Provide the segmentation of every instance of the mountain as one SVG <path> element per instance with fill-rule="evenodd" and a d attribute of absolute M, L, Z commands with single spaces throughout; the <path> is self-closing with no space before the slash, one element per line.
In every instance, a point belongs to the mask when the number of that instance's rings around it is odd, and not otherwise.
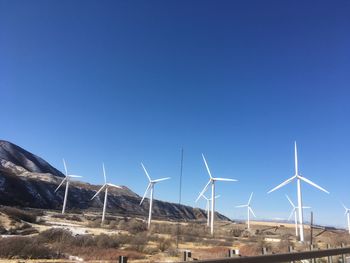
<path fill-rule="evenodd" d="M 55 193 L 54 191 L 64 176 L 61 172 L 39 157 L 27 151 L 16 145 L 6 141 L 0 140 L 0 205 L 27 207 L 58 210 L 62 208 L 64 193 L 64 186 Z M 118 215 L 131 216 L 147 216 L 149 203 L 147 198 L 140 207 L 141 197 L 125 186 L 121 189 L 109 189 L 108 198 L 108 211 Z M 67 203 L 67 209 L 77 210 L 82 209 L 98 210 L 102 208 L 104 194 L 102 193 L 92 201 L 90 199 L 100 187 L 100 185 L 92 185 L 88 183 L 76 181 L 71 181 L 69 189 L 69 193 Z M 188 206 L 165 202 L 158 200 L 154 200 L 153 209 L 153 217 L 161 219 L 172 219 L 189 220 L 202 219 L 206 218 L 206 211 Z M 216 212 L 217 218 L 224 220 L 230 220 L 228 218 Z"/>

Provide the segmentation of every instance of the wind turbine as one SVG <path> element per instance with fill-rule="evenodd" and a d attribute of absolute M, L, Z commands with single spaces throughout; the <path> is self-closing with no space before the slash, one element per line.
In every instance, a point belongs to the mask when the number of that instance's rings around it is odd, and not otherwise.
<path fill-rule="evenodd" d="M 66 186 L 64 198 L 62 210 L 62 214 L 66 213 L 65 212 L 66 204 L 68 195 L 69 183 L 71 178 L 79 178 L 83 176 L 76 175 L 72 175 L 68 174 L 66 163 L 64 159 L 63 158 L 63 162 L 65 171 L 65 177 L 59 185 L 54 192 L 57 192 L 59 188 L 63 185 L 64 182 L 66 182 Z"/>
<path fill-rule="evenodd" d="M 350 233 L 350 216 L 349 212 L 350 214 L 350 209 L 348 209 L 342 202 L 342 206 L 343 206 L 345 210 L 345 214 L 343 214 L 347 216 L 347 220 L 349 235 Z"/>
<path fill-rule="evenodd" d="M 295 155 L 295 175 L 282 183 L 268 192 L 269 193 L 270 193 L 288 184 L 294 180 L 295 178 L 297 181 L 297 186 L 298 206 L 299 225 L 300 233 L 300 241 L 304 243 L 304 236 L 303 221 L 302 200 L 301 185 L 301 181 L 303 181 L 315 187 L 324 192 L 329 194 L 329 192 L 323 188 L 314 183 L 308 179 L 304 177 L 302 177 L 298 170 L 297 146 L 296 141 L 294 145 Z"/>
<path fill-rule="evenodd" d="M 297 215 L 297 211 L 298 207 L 294 205 L 294 204 L 291 200 L 287 194 L 286 197 L 291 205 L 292 206 L 292 210 L 289 217 L 288 216 L 288 221 L 290 220 L 294 213 L 295 230 L 296 235 L 297 237 L 299 236 L 298 233 L 298 228 Z M 305 207 L 304 205 L 303 209 L 306 209 L 311 207 Z"/>
<path fill-rule="evenodd" d="M 141 165 L 149 181 L 148 185 L 141 201 L 140 204 L 141 205 L 143 201 L 149 190 L 150 190 L 150 203 L 149 210 L 148 225 L 148 229 L 150 228 L 152 213 L 153 197 L 154 185 L 159 182 L 162 181 L 170 179 L 170 177 L 162 178 L 160 179 L 152 180 L 142 162 L 141 161 Z"/>
<path fill-rule="evenodd" d="M 250 229 L 250 214 L 251 212 L 253 216 L 256 217 L 253 211 L 253 210 L 250 205 L 253 194 L 253 192 L 252 192 L 249 199 L 247 204 L 243 205 L 236 206 L 236 208 L 240 208 L 247 207 L 247 221 L 248 229 Z"/>
<path fill-rule="evenodd" d="M 211 192 L 211 201 L 212 199 L 211 206 L 211 222 L 210 220 L 211 226 L 211 235 L 213 235 L 214 225 L 215 204 L 215 182 L 218 181 L 238 181 L 234 179 L 220 178 L 216 178 L 212 177 L 211 173 L 205 158 L 203 154 L 202 153 L 202 157 L 206 167 L 208 173 L 210 178 L 208 182 L 203 189 L 199 196 L 203 195 L 205 193 L 211 183 L 212 194 Z"/>
<path fill-rule="evenodd" d="M 198 201 L 200 197 L 204 198 L 206 201 L 206 208 L 205 208 L 207 212 L 207 225 L 209 228 L 210 222 L 210 204 L 211 198 L 207 198 L 204 194 L 202 195 L 201 195 L 197 198 L 196 202 Z M 220 197 L 220 195 L 216 195 L 215 198 L 216 199 Z"/>
<path fill-rule="evenodd" d="M 123 189 L 120 186 L 109 183 L 107 183 L 106 175 L 105 170 L 104 164 L 102 164 L 104 180 L 104 184 L 96 193 L 91 199 L 92 200 L 102 191 L 105 189 L 105 194 L 104 198 L 103 211 L 101 224 L 103 224 L 103 223 L 105 219 L 105 213 L 107 204 L 108 188 L 111 187 L 117 188 L 119 189 Z"/>

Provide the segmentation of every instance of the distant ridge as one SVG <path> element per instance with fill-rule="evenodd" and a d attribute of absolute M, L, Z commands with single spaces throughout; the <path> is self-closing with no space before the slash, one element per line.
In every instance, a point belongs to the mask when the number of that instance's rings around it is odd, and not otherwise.
<path fill-rule="evenodd" d="M 0 140 L 0 159 L 11 162 L 12 163 L 25 169 L 29 172 L 38 173 L 49 173 L 55 176 L 64 177 L 64 174 L 52 166 L 41 158 L 8 141 Z"/>
<path fill-rule="evenodd" d="M 64 190 L 59 190 L 56 194 L 54 191 L 64 176 L 62 173 L 41 158 L 8 141 L 0 140 L 0 205 L 16 206 L 36 208 L 61 210 L 62 205 Z M 148 210 L 148 199 L 140 206 L 141 197 L 132 191 L 127 187 L 123 186 L 123 189 L 110 189 L 108 197 L 108 205 L 107 213 L 110 212 L 116 215 L 129 216 L 147 216 Z M 90 209 L 101 211 L 104 194 L 101 194 L 92 201 L 90 199 L 100 187 L 100 186 L 78 181 L 72 181 L 69 190 L 67 205 L 67 209 L 81 210 Z M 188 206 L 165 202 L 158 200 L 154 200 L 153 213 L 155 219 L 186 220 L 206 219 L 206 211 Z M 226 220 L 230 219 L 216 212 L 217 219 Z"/>

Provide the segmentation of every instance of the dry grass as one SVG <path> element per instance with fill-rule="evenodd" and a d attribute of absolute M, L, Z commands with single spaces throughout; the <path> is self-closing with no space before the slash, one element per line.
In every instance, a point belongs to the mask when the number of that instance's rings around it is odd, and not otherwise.
<path fill-rule="evenodd" d="M 63 216 L 59 215 L 55 212 L 47 213 L 41 217 L 45 219 L 46 223 L 33 224 L 42 232 L 35 237 L 31 237 L 31 243 L 42 250 L 47 248 L 56 256 L 64 257 L 71 255 L 81 257 L 85 260 L 93 260 L 100 261 L 104 260 L 115 261 L 119 255 L 125 255 L 131 259 L 144 262 L 179 261 L 182 255 L 175 247 L 177 233 L 179 233 L 180 249 L 191 249 L 194 258 L 200 259 L 226 257 L 228 252 L 228 248 L 235 248 L 240 249 L 240 253 L 245 256 L 260 255 L 263 247 L 267 247 L 270 253 L 286 253 L 289 245 L 294 245 L 298 251 L 309 248 L 295 243 L 294 226 L 272 223 L 267 224 L 254 222 L 251 226 L 251 230 L 247 232 L 245 224 L 236 224 L 229 222 L 217 221 L 215 225 L 215 237 L 211 236 L 204 222 L 183 222 L 178 226 L 175 222 L 153 221 L 151 230 L 147 232 L 145 221 L 138 219 L 131 219 L 123 217 L 108 216 L 102 227 L 99 213 L 90 212 L 83 214 L 71 214 Z M 326 232 L 313 240 L 323 249 L 327 242 L 337 246 L 341 243 L 350 243 L 349 235 L 343 231 L 336 231 L 338 233 Z M 69 228 L 75 233 L 80 233 L 80 235 L 73 235 L 70 231 L 57 228 L 41 231 L 51 226 Z M 6 215 L 13 227 L 20 227 L 18 222 Z M 267 238 L 281 242 L 266 242 Z M 21 252 L 17 252 L 24 257 L 32 257 Z M 316 236 L 322 230 L 314 230 Z M 12 258 L 5 252 L 3 257 Z M 309 231 L 305 229 L 306 239 Z M 21 224 L 25 224 L 21 218 Z"/>

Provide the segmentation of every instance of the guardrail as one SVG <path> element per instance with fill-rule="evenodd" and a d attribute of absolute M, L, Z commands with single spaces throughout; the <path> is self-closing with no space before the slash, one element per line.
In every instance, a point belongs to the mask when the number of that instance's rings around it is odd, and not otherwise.
<path fill-rule="evenodd" d="M 327 262 L 332 262 L 332 256 L 341 256 L 342 262 L 346 262 L 345 254 L 350 254 L 350 247 L 342 247 L 340 248 L 335 248 L 329 249 L 308 251 L 298 252 L 294 252 L 278 254 L 269 254 L 257 256 L 245 257 L 222 258 L 218 259 L 196 260 L 196 262 L 201 263 L 256 263 L 267 262 L 271 263 L 278 262 L 290 262 L 310 259 L 323 258 L 327 258 Z"/>

